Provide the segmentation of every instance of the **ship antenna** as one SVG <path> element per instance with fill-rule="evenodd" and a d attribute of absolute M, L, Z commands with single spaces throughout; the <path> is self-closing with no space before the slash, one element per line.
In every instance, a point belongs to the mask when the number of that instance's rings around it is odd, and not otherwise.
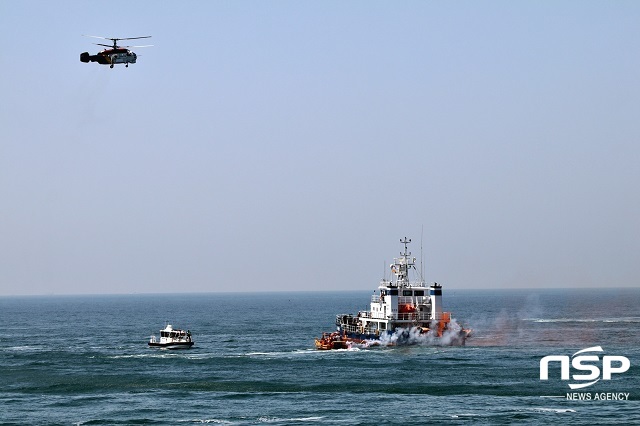
<path fill-rule="evenodd" d="M 399 241 L 404 244 L 404 253 L 399 253 L 405 257 L 406 257 L 412 254 L 409 252 L 407 252 L 407 246 L 411 241 L 411 239 L 408 239 L 406 236 L 404 239 Z"/>
<path fill-rule="evenodd" d="M 421 230 L 421 236 L 420 255 L 421 255 L 420 260 L 421 260 L 420 265 L 421 267 L 420 271 L 421 279 L 424 283 L 424 273 L 423 256 L 424 258 L 423 251 L 423 235 L 424 225 L 422 225 Z"/>

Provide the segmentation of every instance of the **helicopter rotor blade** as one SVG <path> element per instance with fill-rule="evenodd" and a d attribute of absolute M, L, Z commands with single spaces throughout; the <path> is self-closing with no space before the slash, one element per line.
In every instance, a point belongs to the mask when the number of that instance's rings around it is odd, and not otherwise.
<path fill-rule="evenodd" d="M 138 45 L 136 46 L 120 46 L 118 47 L 125 48 L 139 48 L 152 47 L 155 45 Z"/>
<path fill-rule="evenodd" d="M 103 46 L 113 48 L 113 45 L 109 45 L 100 43 L 92 43 L 96 45 Z"/>
<path fill-rule="evenodd" d="M 82 35 L 84 36 L 94 38 L 96 38 L 108 40 L 114 40 L 114 38 L 103 37 L 99 36 L 87 35 Z"/>
<path fill-rule="evenodd" d="M 137 39 L 150 38 L 153 36 L 143 36 L 139 37 L 125 38 L 119 38 L 116 40 L 130 40 Z"/>
<path fill-rule="evenodd" d="M 117 41 L 120 40 L 130 40 L 137 39 L 150 38 L 153 36 L 146 36 L 127 38 L 112 38 L 99 36 L 89 35 L 82 35 L 84 36 L 93 38 L 97 38 L 107 40 Z"/>

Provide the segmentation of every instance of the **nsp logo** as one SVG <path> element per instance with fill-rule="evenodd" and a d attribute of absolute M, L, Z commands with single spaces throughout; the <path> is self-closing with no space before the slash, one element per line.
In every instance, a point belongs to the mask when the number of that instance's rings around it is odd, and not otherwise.
<path fill-rule="evenodd" d="M 599 355 L 578 355 L 587 352 L 603 352 L 603 349 L 599 346 L 584 349 L 576 352 L 571 357 L 564 355 L 552 355 L 543 357 L 540 361 L 540 380 L 548 380 L 548 367 L 550 362 L 556 361 L 560 362 L 562 380 L 570 380 L 570 364 L 574 369 L 582 371 L 589 371 L 591 374 L 573 374 L 572 379 L 578 381 L 591 381 L 587 383 L 569 383 L 570 389 L 580 389 L 594 384 L 599 381 L 601 372 L 600 368 L 596 365 L 584 363 L 596 363 L 600 361 Z M 605 355 L 602 359 L 602 380 L 611 380 L 612 373 L 625 373 L 630 367 L 630 363 L 629 359 L 623 356 L 613 356 Z"/>

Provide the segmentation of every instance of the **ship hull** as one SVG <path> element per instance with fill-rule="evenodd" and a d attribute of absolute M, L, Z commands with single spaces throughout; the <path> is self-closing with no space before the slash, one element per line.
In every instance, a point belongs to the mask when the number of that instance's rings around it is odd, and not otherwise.
<path fill-rule="evenodd" d="M 157 343 L 150 342 L 147 344 L 151 347 L 157 347 L 169 349 L 188 349 L 194 345 L 194 342 L 181 342 L 163 343 L 155 342 Z"/>

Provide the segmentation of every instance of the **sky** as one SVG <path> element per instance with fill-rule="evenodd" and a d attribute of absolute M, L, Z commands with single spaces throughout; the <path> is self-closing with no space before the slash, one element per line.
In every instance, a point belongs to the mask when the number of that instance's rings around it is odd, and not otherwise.
<path fill-rule="evenodd" d="M 640 3 L 632 1 L 346 1 L 91 1 L 0 1 L 0 295 L 150 293 L 240 291 L 374 291 L 402 249 L 400 238 L 412 238 L 409 248 L 425 272 L 424 279 L 454 289 L 589 287 L 639 287 L 640 279 Z M 130 67 L 80 63 L 80 52 L 98 53 L 102 48 L 83 35 L 114 37 L 153 36 L 130 42 L 154 47 L 133 49 L 140 57 Z"/>

